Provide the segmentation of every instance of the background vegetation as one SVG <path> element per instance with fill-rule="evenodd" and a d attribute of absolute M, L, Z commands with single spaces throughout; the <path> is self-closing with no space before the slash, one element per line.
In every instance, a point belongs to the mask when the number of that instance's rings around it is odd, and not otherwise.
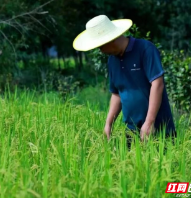
<path fill-rule="evenodd" d="M 191 23 L 189 19 L 191 11 L 191 4 L 189 0 L 138 0 L 132 1 L 124 0 L 119 3 L 114 0 L 93 0 L 89 1 L 85 0 L 49 1 L 41 0 L 37 1 L 19 0 L 15 1 L 7 0 L 0 0 L 0 77 L 0 90 L 3 94 L 5 87 L 9 84 L 10 90 L 14 90 L 15 86 L 42 91 L 49 91 L 54 90 L 59 92 L 64 97 L 70 93 L 75 94 L 80 90 L 89 86 L 95 86 L 99 85 L 100 89 L 106 93 L 108 89 L 106 76 L 107 78 L 106 57 L 101 56 L 98 52 L 93 52 L 92 56 L 87 53 L 76 52 L 72 47 L 72 43 L 77 34 L 84 30 L 86 22 L 93 17 L 100 14 L 106 14 L 110 19 L 127 18 L 131 18 L 136 25 L 132 28 L 130 34 L 138 38 L 145 38 L 149 39 L 157 45 L 161 52 L 163 64 L 166 71 L 165 78 L 169 96 L 171 100 L 181 108 L 185 110 L 189 110 L 191 105 L 191 79 L 190 75 L 191 69 L 190 50 L 191 38 L 190 34 L 191 28 Z M 57 50 L 50 54 L 49 51 L 52 46 Z"/>

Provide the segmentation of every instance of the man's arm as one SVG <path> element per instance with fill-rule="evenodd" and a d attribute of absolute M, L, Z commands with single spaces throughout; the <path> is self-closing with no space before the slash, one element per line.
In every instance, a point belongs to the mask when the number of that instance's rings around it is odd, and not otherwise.
<path fill-rule="evenodd" d="M 157 114 L 161 104 L 163 91 L 164 87 L 164 85 L 163 76 L 162 76 L 158 78 L 151 83 L 153 85 L 151 85 L 149 101 L 149 106 L 145 122 L 142 127 L 140 132 L 141 140 L 143 140 L 145 135 L 149 136 L 148 135 L 154 130 L 154 125 Z"/>
<path fill-rule="evenodd" d="M 112 94 L 110 102 L 110 106 L 106 121 L 105 127 L 104 130 L 106 134 L 108 139 L 110 138 L 111 130 L 112 125 L 114 121 L 115 121 L 121 110 L 121 105 L 120 96 L 117 94 Z"/>

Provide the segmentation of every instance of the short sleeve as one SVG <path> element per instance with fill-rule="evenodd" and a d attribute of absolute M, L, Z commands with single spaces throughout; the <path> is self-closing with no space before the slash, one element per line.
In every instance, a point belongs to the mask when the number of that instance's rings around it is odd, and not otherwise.
<path fill-rule="evenodd" d="M 118 91 L 114 85 L 111 79 L 108 81 L 110 81 L 109 84 L 109 89 L 111 93 L 118 94 Z"/>
<path fill-rule="evenodd" d="M 112 80 L 112 74 L 111 69 L 109 65 L 109 59 L 108 61 L 108 69 L 109 83 L 109 90 L 111 93 L 118 94 L 119 93 L 117 88 L 115 86 Z"/>
<path fill-rule="evenodd" d="M 146 76 L 150 83 L 164 74 L 164 71 L 162 66 L 161 61 L 160 55 L 158 50 L 153 44 L 146 48 L 143 54 L 143 67 L 145 71 Z"/>

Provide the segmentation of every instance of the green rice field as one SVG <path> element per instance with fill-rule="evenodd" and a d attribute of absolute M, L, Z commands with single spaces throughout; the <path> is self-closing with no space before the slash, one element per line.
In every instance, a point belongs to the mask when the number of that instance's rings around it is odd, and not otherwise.
<path fill-rule="evenodd" d="M 125 128 L 120 117 L 115 124 L 113 131 L 112 137 L 108 142 L 103 132 L 107 111 L 101 111 L 97 105 L 87 103 L 87 105 L 79 105 L 75 104 L 74 99 L 69 99 L 65 102 L 54 93 L 38 95 L 34 92 L 24 91 L 20 93 L 8 93 L 0 97 L 0 197 L 3 198 L 152 198 L 175 197 L 175 194 L 165 194 L 166 187 L 168 182 L 191 182 L 191 115 L 187 114 L 177 115 L 175 121 L 178 135 L 172 142 L 172 138 L 164 139 L 161 134 L 158 138 L 150 138 L 147 143 L 140 142 L 139 138 L 136 135 L 130 149 L 126 147 Z"/>

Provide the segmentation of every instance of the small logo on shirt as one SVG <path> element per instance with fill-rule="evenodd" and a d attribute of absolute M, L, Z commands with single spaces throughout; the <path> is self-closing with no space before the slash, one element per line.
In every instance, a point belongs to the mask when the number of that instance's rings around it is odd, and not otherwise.
<path fill-rule="evenodd" d="M 132 65 L 135 67 L 130 70 L 132 71 L 137 71 L 141 69 L 142 68 L 136 68 L 136 64 Z"/>

